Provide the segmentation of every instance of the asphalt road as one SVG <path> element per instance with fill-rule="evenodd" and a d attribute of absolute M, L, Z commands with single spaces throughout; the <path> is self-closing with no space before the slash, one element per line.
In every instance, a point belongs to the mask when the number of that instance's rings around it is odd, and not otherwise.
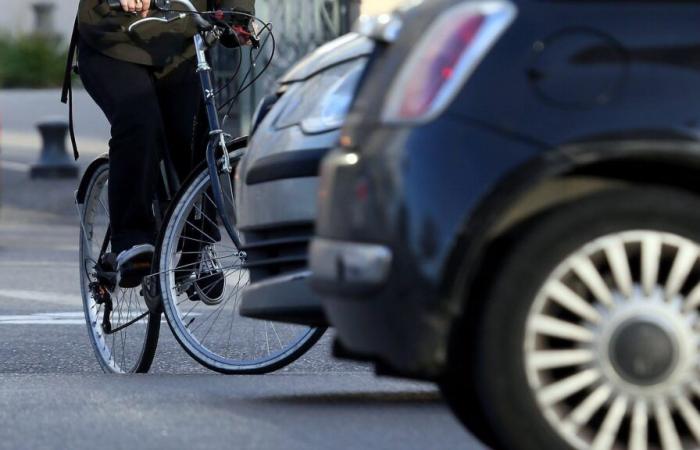
<path fill-rule="evenodd" d="M 454 419 L 432 385 L 376 378 L 366 366 L 334 360 L 330 354 L 328 335 L 303 359 L 273 375 L 226 377 L 210 373 L 194 363 L 177 345 L 166 326 L 162 327 L 160 346 L 150 376 L 109 376 L 102 374 L 89 345 L 80 303 L 77 258 L 78 225 L 73 213 L 72 194 L 76 181 L 30 181 L 26 170 L 38 154 L 25 143 L 14 147 L 6 141 L 2 149 L 2 208 L 0 212 L 0 449 L 166 448 L 315 449 L 481 449 Z"/>

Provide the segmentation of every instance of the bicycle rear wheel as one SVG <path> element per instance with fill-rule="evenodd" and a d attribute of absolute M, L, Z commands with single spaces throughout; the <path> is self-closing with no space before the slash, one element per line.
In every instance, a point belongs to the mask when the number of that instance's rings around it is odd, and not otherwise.
<path fill-rule="evenodd" d="M 317 342 L 325 330 L 321 329 L 256 320 L 241 316 L 239 312 L 241 292 L 250 281 L 245 261 L 220 222 L 211 193 L 211 178 L 204 164 L 179 193 L 164 223 L 156 258 L 163 309 L 171 329 L 182 347 L 196 360 L 209 369 L 226 374 L 254 374 L 271 372 L 287 365 L 299 358 Z"/>
<path fill-rule="evenodd" d="M 110 228 L 107 191 L 109 175 L 108 164 L 106 160 L 91 173 L 81 210 L 81 223 L 79 251 L 81 291 L 85 316 L 90 340 L 101 368 L 108 373 L 143 373 L 148 372 L 154 357 L 158 341 L 161 315 L 149 312 L 140 287 L 132 289 L 107 289 L 102 281 L 98 279 L 96 265 L 102 254 L 109 251 Z"/>

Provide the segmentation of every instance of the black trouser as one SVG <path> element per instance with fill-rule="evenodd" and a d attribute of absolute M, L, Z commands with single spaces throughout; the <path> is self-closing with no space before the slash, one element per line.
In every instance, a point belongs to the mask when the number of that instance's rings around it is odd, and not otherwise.
<path fill-rule="evenodd" d="M 191 60 L 163 78 L 154 78 L 154 68 L 117 60 L 106 56 L 80 42 L 78 60 L 81 78 L 87 91 L 106 115 L 111 127 L 110 152 L 109 208 L 112 231 L 112 251 L 117 253 L 135 245 L 156 242 L 156 225 L 152 206 L 162 182 L 159 162 L 168 154 L 180 180 L 184 180 L 196 163 L 203 159 L 206 140 L 206 124 L 198 125 L 196 119 L 202 110 L 201 87 L 195 68 L 195 61 Z"/>

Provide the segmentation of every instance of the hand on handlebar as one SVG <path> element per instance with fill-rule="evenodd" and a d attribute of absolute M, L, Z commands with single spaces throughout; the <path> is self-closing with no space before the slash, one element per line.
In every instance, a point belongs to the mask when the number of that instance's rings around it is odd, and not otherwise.
<path fill-rule="evenodd" d="M 126 12 L 134 13 L 139 14 L 143 17 L 147 16 L 150 8 L 151 0 L 120 0 L 121 8 Z"/>
<path fill-rule="evenodd" d="M 228 47 L 251 46 L 255 48 L 258 48 L 260 44 L 255 34 L 242 25 L 235 25 L 230 28 L 231 32 L 230 37 L 228 41 L 228 46 L 226 41 L 222 39 L 223 44 Z"/>
<path fill-rule="evenodd" d="M 145 23 L 153 21 L 166 23 L 185 18 L 188 12 L 201 31 L 209 31 L 215 26 L 219 26 L 219 30 L 223 30 L 218 35 L 227 47 L 251 46 L 258 48 L 260 44 L 255 30 L 251 29 L 252 23 L 248 14 L 243 14 L 232 20 L 232 16 L 236 16 L 235 12 L 216 11 L 211 17 L 205 18 L 189 0 L 105 0 L 113 10 L 122 10 L 128 13 L 141 15 L 143 19 L 136 21 L 130 25 L 128 31 L 132 32 L 139 26 Z M 161 11 L 180 13 L 170 17 L 147 17 L 151 8 Z M 180 5 L 184 10 L 171 8 L 171 4 Z"/>

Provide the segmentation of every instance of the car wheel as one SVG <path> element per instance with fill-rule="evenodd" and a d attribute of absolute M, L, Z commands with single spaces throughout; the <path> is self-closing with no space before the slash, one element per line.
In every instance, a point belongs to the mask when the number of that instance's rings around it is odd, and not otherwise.
<path fill-rule="evenodd" d="M 700 446 L 700 314 L 700 199 L 678 190 L 634 188 L 596 193 L 549 212 L 532 221 L 502 256 L 502 265 L 489 289 L 476 329 L 474 374 L 478 401 L 502 448 L 533 450 L 566 448 L 607 450 L 612 449 L 688 449 Z"/>

